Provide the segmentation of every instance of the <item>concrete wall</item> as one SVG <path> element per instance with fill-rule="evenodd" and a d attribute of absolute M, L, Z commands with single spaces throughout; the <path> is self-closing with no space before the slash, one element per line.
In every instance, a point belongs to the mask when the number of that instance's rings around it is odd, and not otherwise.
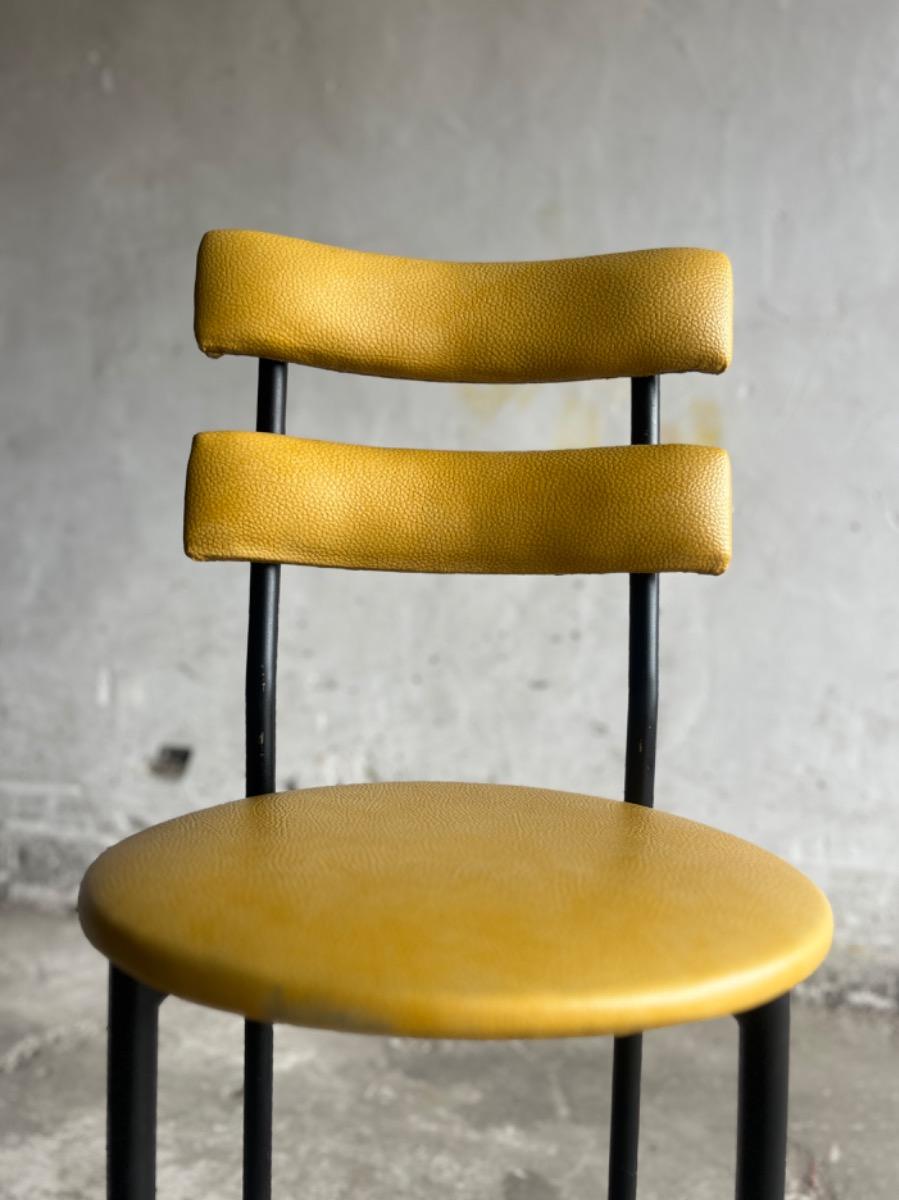
<path fill-rule="evenodd" d="M 740 3 L 513 0 L 155 0 L 6 0 L 2 40 L 2 508 L 2 782 L 9 893 L 18 900 L 69 899 L 82 866 L 104 843 L 148 822 L 240 793 L 245 567 L 191 564 L 180 554 L 181 487 L 190 434 L 198 429 L 251 426 L 255 367 L 248 360 L 205 361 L 191 342 L 191 297 L 194 248 L 206 227 L 243 225 L 392 253 L 452 258 L 555 257 L 661 244 L 724 248 L 735 262 L 736 362 L 724 378 L 674 378 L 664 385 L 664 438 L 727 444 L 736 464 L 736 561 L 725 579 L 665 579 L 659 803 L 756 839 L 800 865 L 832 892 L 849 975 L 896 962 L 899 838 L 893 793 L 899 772 L 899 691 L 895 342 L 899 312 L 896 198 L 899 193 L 899 10 L 890 0 Z M 401 777 L 498 779 L 621 794 L 625 581 L 407 578 L 293 570 L 285 571 L 280 784 Z M 626 384 L 584 384 L 520 389 L 404 384 L 324 375 L 291 371 L 289 432 L 398 445 L 481 447 L 573 446 L 626 439 Z M 193 750 L 181 777 L 159 773 L 158 750 L 171 744 Z"/>

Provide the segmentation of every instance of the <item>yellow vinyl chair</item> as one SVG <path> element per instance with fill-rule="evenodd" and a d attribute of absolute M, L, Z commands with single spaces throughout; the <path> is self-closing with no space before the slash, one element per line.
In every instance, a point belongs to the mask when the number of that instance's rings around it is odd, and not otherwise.
<path fill-rule="evenodd" d="M 226 230 L 208 233 L 199 248 L 195 333 L 204 352 L 259 357 L 257 432 L 198 433 L 188 467 L 184 546 L 193 559 L 251 562 L 246 741 L 248 798 L 216 805 L 140 832 L 103 853 L 84 877 L 78 910 L 87 938 L 110 959 L 108 1194 L 113 1200 L 149 1200 L 155 1193 L 156 1038 L 159 1001 L 171 994 L 245 1017 L 244 1198 L 270 1197 L 272 1026 L 278 1022 L 356 1032 L 439 1038 L 534 1038 L 593 1034 L 614 1036 L 609 1198 L 631 1200 L 635 1196 L 642 1031 L 734 1013 L 740 1026 L 737 1200 L 783 1200 L 790 990 L 824 959 L 832 934 L 831 910 L 820 891 L 787 863 L 735 837 L 652 809 L 657 698 L 658 577 L 665 570 L 721 574 L 730 558 L 730 468 L 724 450 L 658 443 L 659 374 L 725 370 L 731 355 L 731 274 L 726 257 L 707 250 L 666 249 L 551 262 L 468 264 L 408 260 L 339 249 L 262 233 Z M 621 572 L 630 574 L 629 688 L 624 802 L 542 789 L 466 783 L 376 783 L 275 793 L 275 681 L 279 576 L 281 563 L 397 571 L 547 574 Z M 412 379 L 517 383 L 619 377 L 632 378 L 632 445 L 620 447 L 513 453 L 397 450 L 310 441 L 284 436 L 287 363 Z"/>

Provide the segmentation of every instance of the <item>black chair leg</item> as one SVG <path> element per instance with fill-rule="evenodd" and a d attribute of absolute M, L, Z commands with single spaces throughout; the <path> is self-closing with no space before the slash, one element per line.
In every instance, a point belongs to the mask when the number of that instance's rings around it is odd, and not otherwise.
<path fill-rule="evenodd" d="M 736 1200 L 783 1200 L 785 1188 L 790 1028 L 790 998 L 787 994 L 757 1009 L 738 1015 L 740 1036 L 737 1169 Z"/>
<path fill-rule="evenodd" d="M 246 1020 L 245 1025 L 244 1091 L 244 1141 L 243 1200 L 270 1200 L 271 1194 L 273 1061 L 273 1026 Z"/>
<path fill-rule="evenodd" d="M 642 1034 L 636 1035 L 615 1038 L 614 1042 L 608 1186 L 608 1200 L 636 1200 L 642 1055 Z"/>
<path fill-rule="evenodd" d="M 107 1200 L 154 1200 L 155 1193 L 158 1009 L 163 996 L 110 965 L 109 1001 L 107 1121 Z"/>

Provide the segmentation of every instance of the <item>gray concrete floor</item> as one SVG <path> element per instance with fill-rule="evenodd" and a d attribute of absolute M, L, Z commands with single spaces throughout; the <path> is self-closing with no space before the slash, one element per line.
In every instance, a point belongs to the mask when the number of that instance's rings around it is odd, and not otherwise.
<path fill-rule="evenodd" d="M 606 1039 L 526 1043 L 445 1043 L 359 1037 L 281 1028 L 276 1031 L 275 1196 L 306 1196 L 313 1200 L 495 1197 L 499 1200 L 594 1200 L 603 1193 L 611 1045 Z M 83 940 L 74 919 L 11 910 L 3 913 L 0 988 L 0 1193 L 4 1200 L 76 1200 L 103 1195 L 105 964 Z M 791 1200 L 894 1200 L 899 1193 L 899 1023 L 894 1015 L 795 1005 L 789 1173 Z M 652 1034 L 646 1040 L 640 1200 L 717 1200 L 732 1194 L 736 1026 L 726 1021 Z M 239 1197 L 242 1026 L 237 1019 L 170 1000 L 163 1007 L 160 1072 L 159 1195 L 166 1200 Z"/>

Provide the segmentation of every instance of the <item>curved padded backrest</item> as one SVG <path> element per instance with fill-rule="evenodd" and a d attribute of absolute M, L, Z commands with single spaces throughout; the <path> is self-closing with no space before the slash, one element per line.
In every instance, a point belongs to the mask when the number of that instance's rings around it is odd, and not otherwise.
<path fill-rule="evenodd" d="M 720 373 L 730 362 L 732 338 L 732 291 L 730 263 L 722 253 L 697 249 L 661 249 L 552 261 L 497 263 L 457 263 L 414 260 L 336 248 L 272 234 L 219 229 L 205 235 L 198 253 L 195 320 L 196 341 L 208 355 L 240 354 L 365 374 L 425 380 L 516 383 L 638 376 L 689 371 Z"/>
<path fill-rule="evenodd" d="M 184 549 L 197 560 L 238 560 L 401 571 L 485 573 L 577 573 L 687 571 L 719 575 L 728 566 L 731 549 L 730 465 L 727 453 L 716 448 L 684 445 L 603 447 L 574 450 L 519 452 L 426 451 L 336 444 L 263 433 L 211 432 L 196 435 L 188 468 Z"/>

